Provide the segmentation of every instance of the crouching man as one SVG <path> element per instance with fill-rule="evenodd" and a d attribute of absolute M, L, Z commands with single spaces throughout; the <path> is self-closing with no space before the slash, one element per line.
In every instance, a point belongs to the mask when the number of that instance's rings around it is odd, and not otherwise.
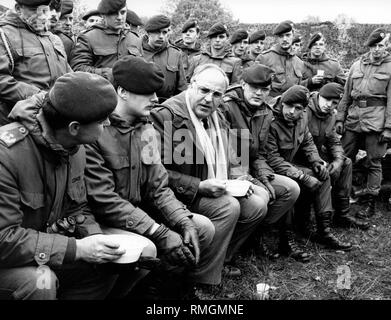
<path fill-rule="evenodd" d="M 113 114 L 109 117 L 111 124 L 104 127 L 103 134 L 96 142 L 86 146 L 87 156 L 87 167 L 86 174 L 88 195 L 92 208 L 98 217 L 105 225 L 132 231 L 150 238 L 158 247 L 158 256 L 169 265 L 187 267 L 190 274 L 188 278 L 196 282 L 200 279 L 195 274 L 210 266 L 206 256 L 214 235 L 214 227 L 208 218 L 191 212 L 176 198 L 173 192 L 168 186 L 168 174 L 161 161 L 157 143 L 152 143 L 156 136 L 156 132 L 148 118 L 150 111 L 158 101 L 156 93 L 164 85 L 164 75 L 160 67 L 139 57 L 128 56 L 121 59 L 113 65 L 113 76 L 117 86 L 118 103 Z"/>
<path fill-rule="evenodd" d="M 307 111 L 309 131 L 313 137 L 315 144 L 322 159 L 329 163 L 328 168 L 332 184 L 332 194 L 333 206 L 335 210 L 334 219 L 335 226 L 346 227 L 357 227 L 365 230 L 369 228 L 369 222 L 365 222 L 357 219 L 350 215 L 350 205 L 349 201 L 352 185 L 352 161 L 346 157 L 340 140 L 335 130 L 336 108 L 342 96 L 344 90 L 343 86 L 337 83 L 332 82 L 323 86 L 319 92 L 313 92 L 310 97 L 309 103 L 309 107 Z"/>
<path fill-rule="evenodd" d="M 299 198 L 304 202 L 309 204 L 313 203 L 314 207 L 317 225 L 317 240 L 325 245 L 329 248 L 343 250 L 351 250 L 351 244 L 340 241 L 332 234 L 330 226 L 333 208 L 331 201 L 331 185 L 328 168 L 320 157 L 308 127 L 307 117 L 304 113 L 309 101 L 309 92 L 307 88 L 299 85 L 294 85 L 285 92 L 277 100 L 274 106 L 275 118 L 271 125 L 266 148 L 268 164 L 272 167 L 275 172 L 292 178 L 298 182 L 301 188 L 301 193 Z M 302 213 L 297 211 L 295 214 L 298 219 Z"/>
<path fill-rule="evenodd" d="M 0 297 L 8 299 L 104 299 L 116 282 L 117 276 L 105 274 L 96 264 L 102 264 L 118 259 L 126 252 L 116 243 L 105 236 L 86 205 L 87 201 L 84 174 L 86 159 L 83 144 L 92 143 L 101 135 L 103 124 L 116 105 L 117 99 L 115 91 L 109 81 L 97 75 L 81 72 L 66 74 L 59 78 L 48 94 L 40 93 L 16 104 L 9 117 L 13 122 L 0 128 L 0 281 Z M 156 248 L 150 243 L 152 254 Z"/>

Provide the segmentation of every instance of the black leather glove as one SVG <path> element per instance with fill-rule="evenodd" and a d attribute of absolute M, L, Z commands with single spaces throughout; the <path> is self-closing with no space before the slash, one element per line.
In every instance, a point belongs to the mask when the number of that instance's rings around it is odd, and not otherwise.
<path fill-rule="evenodd" d="M 344 129 L 344 123 L 341 121 L 337 121 L 335 125 L 336 132 L 340 135 L 342 135 L 343 134 L 345 130 Z"/>
<path fill-rule="evenodd" d="M 325 181 L 329 176 L 329 172 L 326 166 L 321 162 L 315 162 L 313 165 L 313 169 L 315 173 L 320 180 Z"/>
<path fill-rule="evenodd" d="M 185 246 L 180 235 L 177 233 L 169 229 L 162 223 L 157 230 L 150 236 L 151 240 L 154 242 L 163 255 L 162 259 L 173 265 L 179 265 L 192 266 L 196 264 L 196 260 L 189 248 Z"/>
<path fill-rule="evenodd" d="M 195 256 L 196 261 L 196 265 L 199 262 L 200 252 L 198 233 L 197 229 L 193 222 L 190 218 L 186 217 L 177 223 L 176 226 L 181 234 L 182 235 L 184 244 L 189 247 L 192 248 Z"/>
<path fill-rule="evenodd" d="M 381 133 L 380 138 L 380 142 L 390 142 L 391 140 L 391 130 L 389 129 L 383 129 L 385 130 Z"/>
<path fill-rule="evenodd" d="M 287 176 L 300 182 L 307 188 L 311 190 L 315 190 L 319 188 L 322 184 L 318 179 L 309 175 L 304 173 L 303 171 L 299 170 L 300 171 L 289 172 L 288 171 Z"/>
<path fill-rule="evenodd" d="M 338 179 L 341 173 L 344 160 L 341 158 L 337 158 L 328 165 L 328 168 L 329 174 L 333 179 L 334 180 Z"/>

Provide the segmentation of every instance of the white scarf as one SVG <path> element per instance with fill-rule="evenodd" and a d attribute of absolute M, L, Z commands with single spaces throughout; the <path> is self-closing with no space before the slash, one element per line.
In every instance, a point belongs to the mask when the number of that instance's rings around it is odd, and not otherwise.
<path fill-rule="evenodd" d="M 228 180 L 227 167 L 227 161 L 224 148 L 217 112 L 213 112 L 210 117 L 210 130 L 215 133 L 213 141 L 210 137 L 204 127 L 201 120 L 197 117 L 191 107 L 188 92 L 187 90 L 185 95 L 186 101 L 186 106 L 190 116 L 190 118 L 195 128 L 196 134 L 196 143 L 200 148 L 204 155 L 208 169 L 208 179 L 212 179 L 214 178 L 224 180 Z"/>

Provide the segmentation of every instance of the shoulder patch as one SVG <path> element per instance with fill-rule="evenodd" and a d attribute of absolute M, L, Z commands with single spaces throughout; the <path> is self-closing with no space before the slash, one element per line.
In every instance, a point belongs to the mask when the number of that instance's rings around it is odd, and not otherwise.
<path fill-rule="evenodd" d="M 14 122 L 1 127 L 0 130 L 0 143 L 4 145 L 9 148 L 25 138 L 29 133 L 29 132 L 26 127 L 21 124 L 17 122 Z"/>

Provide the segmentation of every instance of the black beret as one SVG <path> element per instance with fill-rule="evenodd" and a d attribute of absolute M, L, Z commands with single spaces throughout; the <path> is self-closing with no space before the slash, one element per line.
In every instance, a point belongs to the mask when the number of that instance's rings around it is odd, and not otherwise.
<path fill-rule="evenodd" d="M 107 80 L 99 75 L 86 72 L 72 72 L 59 77 L 52 88 L 49 92 L 49 99 L 55 110 L 65 118 L 71 120 L 86 124 L 105 119 L 115 109 L 117 102 L 117 94 L 112 84 Z"/>
<path fill-rule="evenodd" d="M 305 108 L 308 104 L 310 94 L 308 89 L 306 87 L 299 85 L 295 85 L 291 87 L 281 95 L 281 102 L 285 103 L 289 105 L 296 103 L 301 103 Z"/>
<path fill-rule="evenodd" d="M 209 38 L 211 38 L 223 33 L 227 34 L 227 36 L 229 35 L 228 31 L 227 26 L 220 22 L 219 22 L 215 24 L 209 29 L 207 36 Z"/>
<path fill-rule="evenodd" d="M 370 34 L 368 40 L 367 38 L 366 46 L 368 46 L 370 47 L 375 45 L 380 42 L 386 37 L 386 33 L 385 29 L 381 28 L 379 28 L 375 30 Z"/>
<path fill-rule="evenodd" d="M 170 19 L 166 16 L 164 15 L 156 15 L 154 16 L 148 20 L 144 27 L 145 31 L 150 32 L 157 31 L 161 29 L 169 27 L 171 23 Z"/>
<path fill-rule="evenodd" d="M 89 17 L 94 16 L 100 16 L 100 12 L 98 10 L 94 9 L 95 10 L 91 10 L 86 13 L 82 18 L 84 21 L 88 20 Z"/>
<path fill-rule="evenodd" d="M 242 79 L 247 83 L 251 85 L 253 85 L 261 87 L 266 87 L 270 85 L 272 81 L 272 78 L 274 74 L 274 71 L 270 68 L 264 65 L 260 64 L 254 64 L 249 67 L 243 70 Z"/>
<path fill-rule="evenodd" d="M 314 45 L 316 41 L 318 41 L 323 38 L 323 35 L 319 32 L 311 36 L 310 41 L 309 39 L 308 49 L 311 49 L 313 45 Z"/>
<path fill-rule="evenodd" d="M 273 35 L 280 35 L 284 33 L 286 33 L 292 30 L 293 30 L 293 22 L 289 20 L 288 20 L 281 22 L 274 30 Z"/>
<path fill-rule="evenodd" d="M 150 94 L 158 91 L 164 84 L 164 75 L 159 66 L 152 62 L 148 62 L 141 57 L 137 57 L 128 55 L 117 61 L 113 67 L 113 76 L 116 83 L 127 91 L 137 94 Z"/>
<path fill-rule="evenodd" d="M 62 0 L 61 11 L 61 17 L 65 15 L 70 14 L 73 12 L 74 5 L 72 0 Z"/>
<path fill-rule="evenodd" d="M 242 29 L 240 29 L 236 31 L 232 34 L 230 41 L 231 44 L 234 44 L 242 41 L 248 38 L 248 34 L 246 30 Z"/>
<path fill-rule="evenodd" d="M 143 23 L 140 18 L 135 12 L 131 10 L 127 10 L 127 15 L 126 22 L 130 25 L 138 26 L 142 26 L 143 24 Z"/>
<path fill-rule="evenodd" d="M 265 40 L 266 36 L 266 34 L 263 30 L 259 30 L 254 32 L 249 36 L 249 44 L 251 44 L 258 41 L 259 40 Z"/>
<path fill-rule="evenodd" d="M 126 6 L 126 0 L 101 0 L 101 1 L 98 6 L 97 9 L 101 14 L 110 14 L 118 12 L 120 10 Z"/>
<path fill-rule="evenodd" d="M 182 28 L 181 33 L 185 33 L 191 28 L 192 28 L 196 27 L 198 32 L 200 29 L 198 23 L 198 21 L 194 19 L 188 19 L 184 24 Z"/>
<path fill-rule="evenodd" d="M 49 5 L 51 1 L 52 0 L 15 0 L 18 4 L 23 5 L 29 6 L 32 7 L 36 7 L 42 5 Z"/>
<path fill-rule="evenodd" d="M 51 10 L 56 10 L 56 12 L 61 12 L 62 0 L 51 0 L 49 6 Z"/>
<path fill-rule="evenodd" d="M 296 35 L 293 37 L 292 44 L 301 42 L 302 40 L 302 36 L 298 35 Z"/>
<path fill-rule="evenodd" d="M 333 99 L 341 99 L 344 91 L 344 87 L 340 84 L 333 82 L 329 83 L 328 83 L 321 88 L 319 92 L 319 95 L 325 98 L 330 100 Z"/>

